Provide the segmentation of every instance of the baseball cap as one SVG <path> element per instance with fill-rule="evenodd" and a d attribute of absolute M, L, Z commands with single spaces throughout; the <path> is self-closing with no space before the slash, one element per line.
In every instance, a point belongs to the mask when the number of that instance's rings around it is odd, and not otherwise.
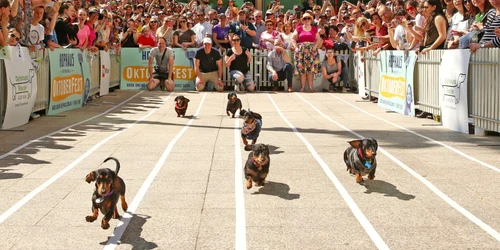
<path fill-rule="evenodd" d="M 266 15 L 275 13 L 270 9 L 269 8 L 266 12 Z"/>
<path fill-rule="evenodd" d="M 210 38 L 206 37 L 203 39 L 203 44 L 207 43 L 212 44 L 212 40 Z"/>

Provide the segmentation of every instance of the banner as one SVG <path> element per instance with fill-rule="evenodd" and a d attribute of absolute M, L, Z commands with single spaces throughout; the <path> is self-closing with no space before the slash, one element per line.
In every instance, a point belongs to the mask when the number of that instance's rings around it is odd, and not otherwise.
<path fill-rule="evenodd" d="M 12 59 L 4 59 L 6 75 L 6 107 L 5 114 L 2 126 L 2 129 L 8 129 L 20 126 L 28 123 L 30 116 L 36 100 L 37 90 L 37 81 L 36 72 L 32 64 L 30 59 L 24 60 L 21 58 L 17 58 L 20 54 L 16 52 L 17 47 L 8 46 L 3 48 L 9 50 L 8 54 L 12 55 Z M 22 47 L 23 52 L 20 55 L 29 55 L 29 51 L 26 47 Z"/>
<path fill-rule="evenodd" d="M 470 50 L 445 50 L 441 61 L 439 73 L 439 95 L 443 126 L 452 130 L 468 134 L 468 113 L 467 90 L 467 83 L 470 54 Z"/>
<path fill-rule="evenodd" d="M 381 61 L 380 65 L 381 75 L 379 87 L 379 97 L 378 106 L 393 111 L 410 116 L 415 116 L 414 101 L 413 72 L 416 59 L 416 56 L 414 52 L 409 52 L 405 54 L 405 51 L 381 51 Z"/>
<path fill-rule="evenodd" d="M 101 97 L 102 96 L 109 94 L 110 72 L 110 53 L 106 51 L 102 50 L 100 52 L 100 64 L 101 62 L 100 69 L 100 89 L 99 93 Z"/>
<path fill-rule="evenodd" d="M 365 67 L 364 60 L 362 60 L 364 55 L 361 51 L 357 51 L 355 56 L 356 68 L 356 77 L 358 85 L 358 93 L 360 97 L 365 97 L 366 94 L 365 89 Z"/>
<path fill-rule="evenodd" d="M 90 91 L 90 75 L 89 64 L 87 60 L 87 56 L 82 53 L 80 49 L 56 49 L 52 51 L 49 50 L 50 70 L 50 100 L 48 110 L 48 114 L 51 115 L 70 110 L 82 107 L 86 100 Z"/>
<path fill-rule="evenodd" d="M 150 49 L 126 48 L 121 49 L 121 70 L 120 89 L 146 89 L 146 87 L 150 74 L 148 67 Z M 195 90 L 195 83 L 196 75 L 194 69 L 194 58 L 198 48 L 185 50 L 178 48 L 174 48 L 173 50 L 175 58 L 174 61 L 173 76 L 175 84 L 175 90 Z M 153 66 L 156 66 L 156 60 L 153 60 Z"/>

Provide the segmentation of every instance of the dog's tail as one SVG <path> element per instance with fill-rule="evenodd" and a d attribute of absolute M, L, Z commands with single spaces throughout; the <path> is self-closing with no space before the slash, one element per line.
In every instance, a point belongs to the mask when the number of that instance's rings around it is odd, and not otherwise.
<path fill-rule="evenodd" d="M 116 168 L 115 173 L 117 176 L 120 169 L 120 162 L 118 161 L 119 160 L 113 157 L 109 157 L 105 159 L 104 162 L 104 163 L 108 161 L 108 160 L 112 160 L 116 162 Z"/>

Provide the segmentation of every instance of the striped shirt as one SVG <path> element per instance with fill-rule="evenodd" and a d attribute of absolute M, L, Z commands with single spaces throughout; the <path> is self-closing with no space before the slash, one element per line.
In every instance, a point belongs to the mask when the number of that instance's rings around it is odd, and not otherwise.
<path fill-rule="evenodd" d="M 492 41 L 495 46 L 496 47 L 500 47 L 500 39 L 496 36 L 495 31 L 496 28 L 500 28 L 500 12 L 495 12 L 495 11 L 489 15 L 483 30 L 484 30 L 484 34 L 481 40 L 482 43 L 485 43 L 489 41 Z"/>

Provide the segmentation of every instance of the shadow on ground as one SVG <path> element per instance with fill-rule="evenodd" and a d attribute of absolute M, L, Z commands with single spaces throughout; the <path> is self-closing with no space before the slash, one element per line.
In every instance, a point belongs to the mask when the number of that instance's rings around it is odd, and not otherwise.
<path fill-rule="evenodd" d="M 269 181 L 266 181 L 266 184 L 256 192 L 252 193 L 252 195 L 256 195 L 260 194 L 271 195 L 279 197 L 283 199 L 290 200 L 292 200 L 300 198 L 300 194 L 289 194 L 290 188 L 287 184 Z"/>
<path fill-rule="evenodd" d="M 142 215 L 134 214 L 130 222 L 121 239 L 120 244 L 121 245 L 127 244 L 132 246 L 132 249 L 137 250 L 144 250 L 157 248 L 158 246 L 156 243 L 148 241 L 141 237 L 142 228 L 148 219 L 152 218 L 147 215 Z M 102 245 L 106 245 L 107 241 L 99 243 Z"/>
<path fill-rule="evenodd" d="M 366 181 L 364 185 L 366 189 L 365 193 L 367 194 L 376 193 L 380 193 L 385 195 L 383 196 L 391 197 L 395 197 L 401 200 L 410 200 L 415 198 L 415 196 L 410 194 L 405 194 L 398 190 L 396 186 L 390 183 L 380 180 L 369 180 L 371 181 Z"/>

